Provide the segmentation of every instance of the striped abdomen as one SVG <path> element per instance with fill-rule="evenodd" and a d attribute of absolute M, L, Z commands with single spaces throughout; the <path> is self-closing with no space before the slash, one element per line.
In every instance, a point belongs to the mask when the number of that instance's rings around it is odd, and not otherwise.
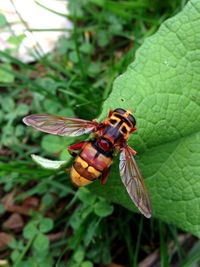
<path fill-rule="evenodd" d="M 93 146 L 91 142 L 88 142 L 84 147 L 80 154 L 75 159 L 75 160 L 71 169 L 71 173 L 70 173 L 72 181 L 76 186 L 85 186 L 100 177 L 104 169 L 109 167 L 111 165 L 112 161 L 112 157 L 104 155 L 104 154 L 98 151 L 96 147 Z"/>

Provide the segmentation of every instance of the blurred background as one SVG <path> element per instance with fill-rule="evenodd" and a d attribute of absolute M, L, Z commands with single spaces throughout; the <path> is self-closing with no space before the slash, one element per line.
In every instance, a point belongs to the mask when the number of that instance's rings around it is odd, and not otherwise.
<path fill-rule="evenodd" d="M 7 0 L 0 3 L 0 142 L 0 192 L 1 196 L 0 209 L 0 266 L 39 267 L 55 266 L 86 267 L 100 266 L 115 267 L 140 267 L 173 266 L 196 267 L 200 258 L 200 242 L 193 236 L 153 218 L 148 220 L 140 216 L 95 195 L 86 188 L 76 189 L 72 186 L 68 175 L 64 170 L 54 171 L 42 169 L 33 162 L 30 155 L 34 153 L 48 158 L 66 160 L 70 159 L 66 147 L 77 139 L 46 135 L 24 126 L 21 118 L 31 113 L 44 113 L 92 119 L 100 114 L 103 101 L 109 96 L 114 79 L 126 70 L 127 66 L 134 60 L 135 53 L 147 37 L 153 34 L 163 21 L 181 11 L 187 1 L 183 0 L 152 1 L 148 0 L 107 0 L 37 0 Z"/>

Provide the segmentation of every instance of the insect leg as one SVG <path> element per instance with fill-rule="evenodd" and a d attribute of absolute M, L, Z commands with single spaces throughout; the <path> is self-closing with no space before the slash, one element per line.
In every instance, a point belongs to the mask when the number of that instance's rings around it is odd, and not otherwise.
<path fill-rule="evenodd" d="M 137 151 L 136 151 L 130 147 L 129 148 L 129 149 L 131 153 L 133 156 L 137 154 Z"/>
<path fill-rule="evenodd" d="M 84 141 L 71 145 L 68 147 L 68 151 L 72 156 L 76 157 L 77 155 L 78 154 L 73 151 L 76 150 L 81 150 L 86 143 L 88 141 Z"/>
<path fill-rule="evenodd" d="M 138 129 L 135 127 L 131 129 L 130 133 L 132 133 Z"/>
<path fill-rule="evenodd" d="M 122 151 L 124 149 L 128 149 L 131 154 L 131 155 L 135 156 L 137 153 L 137 151 L 136 151 L 126 144 L 125 143 L 121 150 Z"/>
<path fill-rule="evenodd" d="M 110 118 L 113 112 L 112 108 L 111 110 L 109 110 L 108 118 L 109 116 Z"/>
<path fill-rule="evenodd" d="M 103 185 L 107 182 L 108 176 L 110 170 L 110 166 L 109 168 L 104 169 L 102 173 L 101 180 L 101 184 Z"/>

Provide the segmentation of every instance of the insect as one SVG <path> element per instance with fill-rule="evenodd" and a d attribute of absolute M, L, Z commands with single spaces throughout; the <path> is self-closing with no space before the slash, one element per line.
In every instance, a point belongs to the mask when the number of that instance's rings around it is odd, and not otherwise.
<path fill-rule="evenodd" d="M 23 121 L 26 125 L 31 126 L 38 130 L 51 134 L 62 136 L 79 136 L 85 134 L 92 133 L 92 137 L 87 141 L 83 141 L 69 146 L 68 150 L 75 158 L 75 159 L 70 171 L 71 181 L 77 186 L 85 186 L 100 178 L 102 184 L 106 183 L 111 165 L 113 161 L 114 152 L 120 152 L 120 159 L 119 168 L 122 181 L 130 197 L 142 214 L 148 218 L 151 217 L 151 208 L 150 199 L 141 174 L 134 158 L 136 151 L 127 145 L 127 141 L 130 134 L 135 131 L 136 120 L 135 119 L 129 110 L 125 110 L 121 108 L 118 108 L 114 110 L 110 110 L 106 119 L 99 123 L 95 120 L 90 121 L 76 118 L 72 118 L 50 115 L 42 115 L 36 114 L 30 115 L 24 118 Z"/>

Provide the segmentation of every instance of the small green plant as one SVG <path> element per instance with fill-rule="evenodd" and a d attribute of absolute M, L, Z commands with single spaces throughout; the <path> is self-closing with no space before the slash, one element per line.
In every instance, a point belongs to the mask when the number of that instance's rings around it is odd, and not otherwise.
<path fill-rule="evenodd" d="M 47 236 L 45 234 L 52 230 L 53 226 L 53 220 L 49 218 L 43 218 L 39 213 L 38 216 L 28 223 L 23 230 L 23 235 L 24 239 L 28 242 L 23 244 L 22 241 L 17 242 L 16 240 L 12 241 L 12 242 L 9 247 L 13 249 L 12 255 L 11 253 L 11 258 L 13 262 L 13 266 L 17 267 L 18 266 L 25 266 L 30 263 L 30 266 L 52 266 L 53 262 L 53 258 L 48 256 L 49 252 L 49 240 Z M 28 261 L 23 261 L 23 258 L 30 248 L 32 249 L 33 257 L 29 258 Z"/>

